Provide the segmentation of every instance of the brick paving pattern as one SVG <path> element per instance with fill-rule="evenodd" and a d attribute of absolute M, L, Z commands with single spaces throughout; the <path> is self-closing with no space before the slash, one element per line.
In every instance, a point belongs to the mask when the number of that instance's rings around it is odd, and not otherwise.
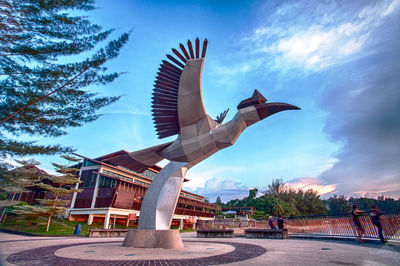
<path fill-rule="evenodd" d="M 92 243 L 94 242 L 85 243 L 49 246 L 27 250 L 10 255 L 6 259 L 7 262 L 19 265 L 89 265 L 116 265 L 120 266 L 125 265 L 189 265 L 193 266 L 200 265 L 214 265 L 242 261 L 257 257 L 265 253 L 267 250 L 260 246 L 252 244 L 214 241 L 202 241 L 202 243 L 212 243 L 230 245 L 236 248 L 235 250 L 224 254 L 207 257 L 192 259 L 170 260 L 88 260 L 59 257 L 54 254 L 59 249 L 79 245 L 103 243 L 101 242 Z M 110 242 L 108 243 L 119 243 L 120 241 Z M 200 242 L 198 241 L 183 241 L 186 242 Z"/>

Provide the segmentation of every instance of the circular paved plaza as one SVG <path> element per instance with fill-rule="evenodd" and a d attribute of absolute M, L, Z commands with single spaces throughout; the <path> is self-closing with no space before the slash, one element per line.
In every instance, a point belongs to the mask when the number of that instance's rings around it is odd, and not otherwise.
<path fill-rule="evenodd" d="M 294 239 L 284 240 L 250 239 L 241 238 L 227 239 L 197 239 L 193 233 L 183 234 L 184 249 L 175 250 L 153 249 L 141 249 L 122 246 L 123 238 L 46 237 L 29 237 L 0 233 L 0 243 L 1 265 L 219 265 L 223 264 L 236 265 L 399 265 L 400 257 L 399 248 L 392 245 L 342 243 L 336 242 Z"/>

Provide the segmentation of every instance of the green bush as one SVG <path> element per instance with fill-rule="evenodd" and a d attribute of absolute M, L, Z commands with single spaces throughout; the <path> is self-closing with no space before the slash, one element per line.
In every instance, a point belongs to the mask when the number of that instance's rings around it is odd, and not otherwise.
<path fill-rule="evenodd" d="M 18 206 L 30 205 L 28 203 L 23 201 L 19 201 L 19 202 L 8 207 L 7 206 L 6 213 L 8 215 L 16 215 L 14 211 L 16 209 L 13 207 Z"/>

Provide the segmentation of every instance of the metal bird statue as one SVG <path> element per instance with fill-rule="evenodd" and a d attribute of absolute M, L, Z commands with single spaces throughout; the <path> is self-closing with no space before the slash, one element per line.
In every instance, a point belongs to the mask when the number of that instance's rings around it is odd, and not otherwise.
<path fill-rule="evenodd" d="M 168 61 L 163 59 L 155 81 L 152 99 L 152 114 L 159 139 L 171 136 L 178 135 L 174 141 L 131 153 L 123 156 L 128 156 L 137 161 L 136 171 L 140 172 L 164 159 L 171 160 L 154 179 L 145 196 L 141 208 L 138 229 L 155 230 L 169 230 L 186 171 L 218 151 L 234 144 L 238 137 L 247 127 L 276 113 L 287 110 L 297 110 L 301 108 L 285 103 L 269 103 L 256 89 L 250 98 L 244 100 L 237 106 L 238 111 L 232 120 L 222 125 L 222 123 L 229 109 L 225 111 L 215 120 L 206 113 L 202 100 L 201 83 L 201 75 L 208 42 L 205 38 L 201 49 L 199 40 L 197 37 L 194 48 L 190 40 L 187 43 L 187 50 L 183 43 L 179 45 L 181 52 L 175 49 L 171 50 L 175 56 L 167 55 Z M 117 158 L 120 163 L 122 158 Z"/>

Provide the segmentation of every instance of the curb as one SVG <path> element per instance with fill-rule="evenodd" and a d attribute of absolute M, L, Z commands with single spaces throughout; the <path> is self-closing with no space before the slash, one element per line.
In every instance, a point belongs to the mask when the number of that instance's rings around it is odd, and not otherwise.
<path fill-rule="evenodd" d="M 392 240 L 388 240 L 388 242 L 384 244 L 381 243 L 379 239 L 369 238 L 364 238 L 362 239 L 366 242 L 360 243 L 358 242 L 356 237 L 351 237 L 329 236 L 320 236 L 312 235 L 314 236 L 304 235 L 290 235 L 289 239 L 301 239 L 319 241 L 325 241 L 346 243 L 354 245 L 360 245 L 360 246 L 364 245 L 376 248 L 389 247 L 393 248 L 394 249 L 399 252 L 400 252 L 400 241 Z"/>
<path fill-rule="evenodd" d="M 308 239 L 323 240 L 334 240 L 350 242 L 354 242 L 358 243 L 357 239 L 358 238 L 349 236 L 350 237 L 344 236 L 333 236 L 315 235 L 289 235 L 291 239 L 292 238 Z M 371 238 L 363 238 L 361 239 L 365 241 L 365 243 L 380 243 L 380 241 L 379 239 Z"/>
<path fill-rule="evenodd" d="M 88 235 L 63 235 L 45 234 L 37 234 L 25 232 L 18 231 L 7 229 L 0 229 L 0 232 L 12 234 L 19 235 L 28 236 L 45 237 L 88 237 Z"/>

